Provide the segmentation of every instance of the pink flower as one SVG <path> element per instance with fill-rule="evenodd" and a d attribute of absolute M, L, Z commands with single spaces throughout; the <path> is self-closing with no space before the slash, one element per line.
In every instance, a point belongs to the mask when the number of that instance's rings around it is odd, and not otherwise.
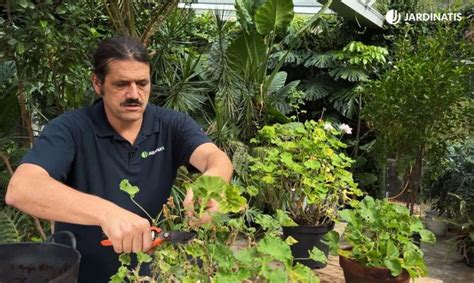
<path fill-rule="evenodd" d="M 339 127 L 340 131 L 344 133 L 345 134 L 352 134 L 352 128 L 348 125 L 343 123 L 343 125 L 342 123 Z"/>

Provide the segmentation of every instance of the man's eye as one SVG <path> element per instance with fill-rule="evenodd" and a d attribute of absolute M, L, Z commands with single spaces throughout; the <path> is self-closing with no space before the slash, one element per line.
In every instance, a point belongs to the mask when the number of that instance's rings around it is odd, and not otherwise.
<path fill-rule="evenodd" d="M 116 83 L 115 85 L 120 88 L 126 87 L 127 85 L 127 83 Z"/>
<path fill-rule="evenodd" d="M 138 86 L 144 88 L 142 87 L 146 87 L 148 84 L 148 82 L 147 81 L 141 81 L 137 83 Z"/>

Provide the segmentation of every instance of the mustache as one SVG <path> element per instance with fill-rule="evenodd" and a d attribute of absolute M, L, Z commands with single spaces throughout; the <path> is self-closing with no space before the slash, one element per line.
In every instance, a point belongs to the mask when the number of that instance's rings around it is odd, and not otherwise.
<path fill-rule="evenodd" d="M 142 106 L 143 104 L 140 100 L 136 99 L 127 99 L 119 104 L 121 105 L 119 106 Z"/>

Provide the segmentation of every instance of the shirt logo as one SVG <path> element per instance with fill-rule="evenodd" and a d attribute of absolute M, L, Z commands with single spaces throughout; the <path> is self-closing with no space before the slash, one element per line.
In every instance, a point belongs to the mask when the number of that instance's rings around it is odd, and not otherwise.
<path fill-rule="evenodd" d="M 156 150 L 148 151 L 144 151 L 141 153 L 141 157 L 144 159 L 150 156 L 154 155 L 159 152 L 163 151 L 165 148 L 166 147 L 162 146 L 155 149 Z"/>

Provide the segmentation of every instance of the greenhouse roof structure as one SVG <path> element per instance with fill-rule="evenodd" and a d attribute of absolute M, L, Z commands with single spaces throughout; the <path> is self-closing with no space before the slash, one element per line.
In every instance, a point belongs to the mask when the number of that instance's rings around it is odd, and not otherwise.
<path fill-rule="evenodd" d="M 358 23 L 362 26 L 365 26 L 371 28 L 382 28 L 384 21 L 384 16 L 380 14 L 377 10 L 372 7 L 376 0 L 334 0 L 330 7 L 329 13 L 336 13 L 350 20 Z M 185 8 L 190 8 L 195 10 L 198 12 L 204 12 L 210 10 L 217 10 L 222 11 L 229 17 L 233 17 L 235 10 L 234 6 L 235 0 L 198 0 L 191 3 L 180 3 L 178 7 Z M 303 15 L 312 15 L 318 12 L 322 7 L 326 0 L 294 0 L 294 10 L 296 14 Z"/>

